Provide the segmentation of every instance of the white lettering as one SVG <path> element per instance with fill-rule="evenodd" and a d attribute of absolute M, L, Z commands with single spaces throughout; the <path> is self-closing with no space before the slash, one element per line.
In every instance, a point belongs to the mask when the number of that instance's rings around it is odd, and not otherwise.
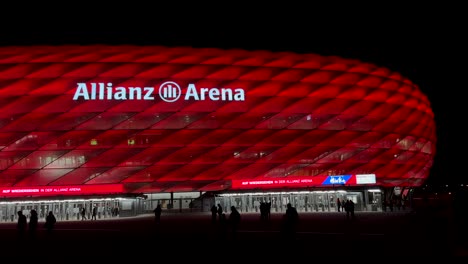
<path fill-rule="evenodd" d="M 156 99 L 153 95 L 155 88 L 150 86 L 142 88 L 140 87 L 124 87 L 122 86 L 114 88 L 112 83 L 90 83 L 90 91 L 86 83 L 77 83 L 77 87 L 73 96 L 73 100 L 77 100 L 81 99 L 86 100 L 105 100 L 152 100 Z M 208 99 L 214 101 L 245 101 L 245 91 L 240 88 L 233 89 L 229 88 L 202 88 L 198 91 L 194 83 L 188 84 L 184 100 L 193 100 L 198 101 Z M 172 83 L 178 87 L 172 87 L 172 85 L 167 85 L 163 91 L 162 98 L 175 98 L 174 100 L 166 102 L 172 102 L 178 99 L 180 93 L 180 89 L 176 83 Z"/>
<path fill-rule="evenodd" d="M 194 84 L 189 84 L 187 90 L 187 92 L 185 96 L 185 100 L 189 100 L 191 96 L 194 100 L 198 101 L 199 99 L 199 97 Z"/>
<path fill-rule="evenodd" d="M 214 101 L 218 101 L 219 99 L 220 91 L 218 89 L 214 89 L 214 88 L 209 91 L 209 98 Z M 225 100 L 224 97 L 224 93 L 223 96 L 223 100 Z"/>
<path fill-rule="evenodd" d="M 193 99 L 194 101 L 205 100 L 207 93 L 209 99 L 213 101 L 223 100 L 224 101 L 245 101 L 245 92 L 243 89 L 239 88 L 234 89 L 234 94 L 231 88 L 200 88 L 200 94 L 198 94 L 195 84 L 188 84 L 187 92 L 184 99 L 187 100 Z"/>
<path fill-rule="evenodd" d="M 347 182 L 341 177 L 333 177 L 330 179 L 330 183 L 335 184 L 344 184 Z"/>
<path fill-rule="evenodd" d="M 234 96 L 234 100 L 237 101 L 245 101 L 245 91 L 242 89 L 239 88 L 235 89 L 235 91 L 236 94 Z"/>
<path fill-rule="evenodd" d="M 146 92 L 143 99 L 146 100 L 154 100 L 153 93 L 155 88 L 153 87 L 144 87 L 144 91 Z"/>
<path fill-rule="evenodd" d="M 35 192 L 39 192 L 39 189 L 14 189 L 10 191 L 12 192 L 10 193 L 24 193 Z"/>
<path fill-rule="evenodd" d="M 91 100 L 95 100 L 96 98 L 96 92 L 97 94 L 96 87 L 96 83 L 91 83 Z"/>
<path fill-rule="evenodd" d="M 210 89 L 206 88 L 201 88 L 200 98 L 201 100 L 205 100 L 205 95 L 208 91 L 209 92 Z"/>
<path fill-rule="evenodd" d="M 265 184 L 273 184 L 273 181 L 250 181 L 249 183 L 250 185 Z"/>
<path fill-rule="evenodd" d="M 107 90 L 107 99 L 110 100 L 112 99 L 112 83 L 108 83 Z"/>
<path fill-rule="evenodd" d="M 84 83 L 78 83 L 78 86 L 76 90 L 74 95 L 73 100 L 78 100 L 80 96 L 82 96 L 84 100 L 90 100 L 87 88 L 87 85 Z"/>
<path fill-rule="evenodd" d="M 227 98 L 228 101 L 232 101 L 233 97 L 232 94 L 232 90 L 230 89 L 222 88 L 221 90 L 222 98 L 223 102 Z"/>
<path fill-rule="evenodd" d="M 104 99 L 105 92 L 104 87 L 105 89 L 104 84 L 105 83 L 99 83 L 99 99 L 102 100 Z"/>
<path fill-rule="evenodd" d="M 126 100 L 127 98 L 126 94 L 126 90 L 125 87 L 116 87 L 116 92 L 113 97 L 114 97 L 115 100 Z"/>
<path fill-rule="evenodd" d="M 134 99 L 141 100 L 141 98 L 142 92 L 140 87 L 129 87 L 129 99 L 132 100 Z M 136 97 L 135 99 L 135 95 L 136 93 Z"/>

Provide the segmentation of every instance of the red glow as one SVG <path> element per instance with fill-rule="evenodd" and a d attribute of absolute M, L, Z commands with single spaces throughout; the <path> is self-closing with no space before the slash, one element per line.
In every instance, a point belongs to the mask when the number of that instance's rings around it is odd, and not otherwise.
<path fill-rule="evenodd" d="M 254 189 L 258 188 L 263 189 L 278 188 L 309 187 L 330 187 L 334 187 L 342 185 L 350 186 L 351 185 L 356 185 L 356 175 L 350 175 L 349 179 L 347 179 L 346 183 L 340 184 L 332 184 L 326 183 L 330 176 L 301 177 L 295 177 L 273 178 L 266 178 L 251 180 L 232 180 L 232 189 Z"/>
<path fill-rule="evenodd" d="M 255 180 L 232 180 L 232 189 L 252 189 L 259 188 L 263 189 L 283 187 L 301 187 L 316 186 L 320 186 L 324 179 L 328 176 L 316 176 L 318 177 L 302 178 L 283 178 L 285 179 L 277 178 L 270 178 L 272 179 L 267 178 Z"/>
<path fill-rule="evenodd" d="M 80 195 L 103 194 L 114 194 L 123 193 L 123 184 L 108 184 L 106 185 L 83 185 L 53 186 L 48 186 L 28 187 L 20 188 L 16 187 L 6 188 L 0 188 L 0 196 L 6 197 L 25 196 L 43 196 L 66 195 Z"/>
<path fill-rule="evenodd" d="M 292 179 L 291 184 L 281 185 L 266 184 L 260 188 L 299 186 L 322 186 L 317 181 L 326 174 L 377 174 L 376 186 L 420 186 L 428 176 L 435 155 L 436 137 L 434 117 L 429 101 L 416 84 L 396 73 L 376 65 L 336 57 L 280 52 L 251 51 L 152 46 L 40 46 L 0 47 L 0 187 L 4 190 L 14 188 L 33 189 L 37 186 L 78 186 L 82 188 L 79 194 L 102 193 L 89 187 L 122 184 L 125 192 L 136 193 L 143 191 L 217 191 L 229 189 L 232 178 L 253 181 L 261 178 Z M 214 100 L 179 99 L 172 103 L 162 100 L 159 90 L 161 84 L 168 81 L 180 84 L 182 93 L 187 94 L 189 82 L 200 88 L 241 88 L 245 93 L 245 101 L 219 100 L 218 92 L 213 92 Z M 129 87 L 155 88 L 150 100 L 117 97 L 89 100 L 82 96 L 74 100 L 77 83 L 84 83 L 92 90 L 90 83 L 101 83 L 110 88 L 99 92 L 117 95 L 117 91 L 129 91 Z M 314 181 L 293 185 L 294 179 L 300 177 Z"/>

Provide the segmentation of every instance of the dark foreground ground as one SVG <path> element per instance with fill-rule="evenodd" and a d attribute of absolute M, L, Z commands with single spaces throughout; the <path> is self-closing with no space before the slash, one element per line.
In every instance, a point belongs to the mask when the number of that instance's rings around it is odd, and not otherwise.
<path fill-rule="evenodd" d="M 1 223 L 0 228 L 1 254 L 11 256 L 50 256 L 86 262 L 89 256 L 102 256 L 110 260 L 130 257 L 134 259 L 162 258 L 199 260 L 221 257 L 226 260 L 253 256 L 271 258 L 283 256 L 316 258 L 340 256 L 355 258 L 378 256 L 382 258 L 392 258 L 396 256 L 468 256 L 466 233 L 454 219 L 443 214 L 399 212 L 386 213 L 376 212 L 358 212 L 354 221 L 346 219 L 345 213 L 301 213 L 295 237 L 285 237 L 281 230 L 282 214 L 272 214 L 270 221 L 262 222 L 257 213 L 243 213 L 240 227 L 234 238 L 230 229 L 224 230 L 218 222 L 213 224 L 209 213 L 171 213 L 163 212 L 160 223 L 156 225 L 152 215 L 145 215 L 133 218 L 123 218 L 110 220 L 58 222 L 52 234 L 45 233 L 42 222 L 34 237 L 28 234 L 24 237 L 18 237 L 15 223 Z"/>

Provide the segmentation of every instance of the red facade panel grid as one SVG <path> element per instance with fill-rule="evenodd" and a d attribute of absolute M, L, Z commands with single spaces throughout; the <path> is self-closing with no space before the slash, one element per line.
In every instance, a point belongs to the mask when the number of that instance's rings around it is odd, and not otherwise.
<path fill-rule="evenodd" d="M 60 46 L 0 47 L 0 187 L 31 186 L 122 184 L 125 192 L 218 191 L 231 189 L 230 180 L 300 177 L 319 177 L 363 173 L 376 175 L 376 186 L 420 186 L 428 176 L 436 151 L 435 120 L 429 101 L 418 86 L 400 74 L 372 64 L 344 58 L 286 52 L 253 51 L 151 46 L 64 45 Z"/>

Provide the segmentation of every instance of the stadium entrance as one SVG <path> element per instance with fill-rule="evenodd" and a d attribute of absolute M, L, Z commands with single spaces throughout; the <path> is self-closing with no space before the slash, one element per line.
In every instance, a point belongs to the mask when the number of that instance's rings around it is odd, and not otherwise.
<path fill-rule="evenodd" d="M 349 200 L 354 202 L 356 211 L 381 211 L 381 195 L 380 190 L 350 191 L 310 191 L 288 192 L 249 193 L 239 193 L 221 194 L 215 198 L 215 203 L 220 204 L 228 213 L 230 207 L 234 206 L 242 212 L 259 212 L 261 202 L 271 202 L 271 212 L 285 212 L 288 202 L 300 212 L 335 212 L 339 211 L 337 201 L 343 202 Z"/>
<path fill-rule="evenodd" d="M 24 215 L 28 218 L 32 209 L 34 209 L 38 212 L 39 221 L 44 221 L 49 211 L 52 211 L 58 221 L 71 220 L 89 220 L 93 219 L 93 209 L 96 208 L 96 219 L 105 219 L 126 216 L 133 216 L 141 213 L 139 209 L 140 199 L 136 198 L 90 198 L 88 199 L 52 200 L 22 201 L 4 201 L 0 202 L 0 222 L 16 222 L 18 217 L 17 211 L 22 211 Z M 84 216 L 82 213 L 84 208 Z"/>

